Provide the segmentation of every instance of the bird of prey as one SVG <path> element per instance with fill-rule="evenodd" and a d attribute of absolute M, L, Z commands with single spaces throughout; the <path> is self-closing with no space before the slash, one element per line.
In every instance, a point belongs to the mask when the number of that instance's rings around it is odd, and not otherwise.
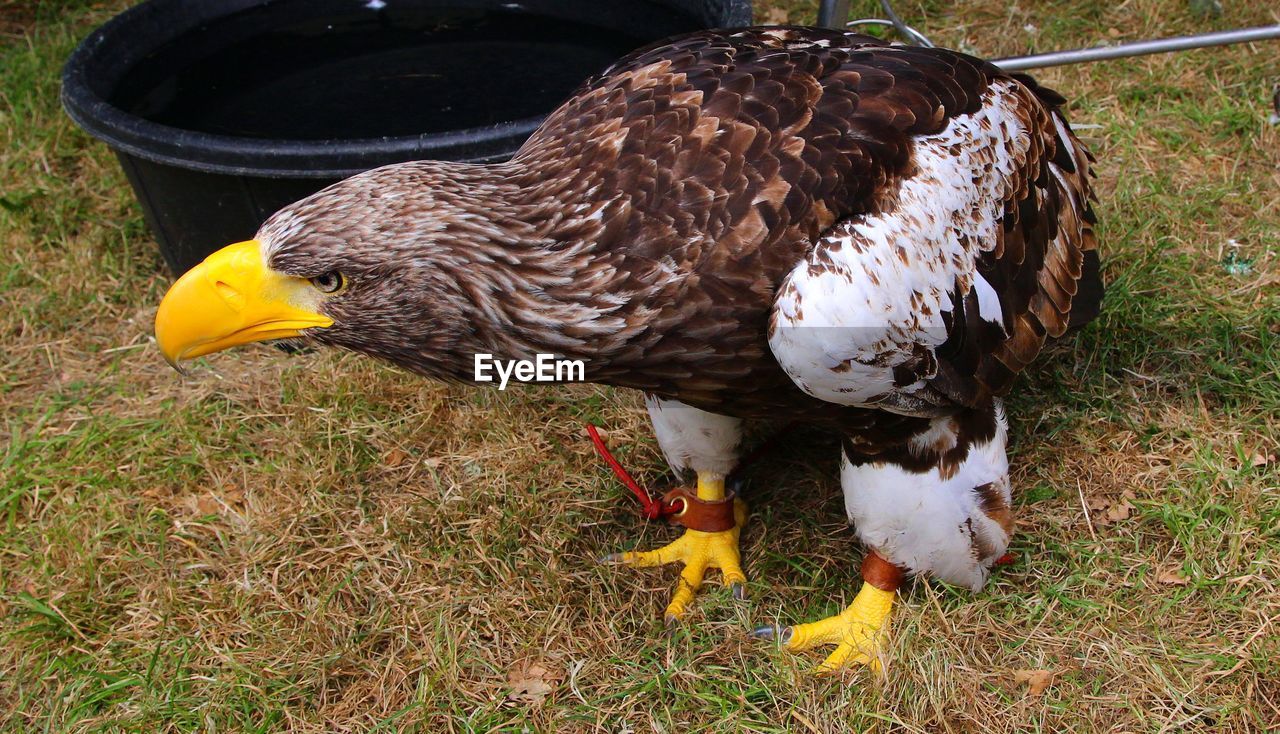
<path fill-rule="evenodd" d="M 820 671 L 877 662 L 892 604 L 905 574 L 924 574 L 977 590 L 1008 546 L 1013 525 L 1002 397 L 1045 344 L 1097 315 L 1102 295 L 1090 192 L 1091 157 L 1062 116 L 1063 98 L 1032 80 L 955 51 L 903 46 L 835 30 L 785 26 L 699 32 L 638 50 L 587 82 L 551 115 L 509 162 L 485 165 L 430 161 L 388 165 L 339 182 L 274 214 L 250 241 L 229 245 L 180 278 L 164 298 L 155 320 L 158 345 L 172 364 L 246 342 L 297 337 L 372 355 L 428 377 L 472 383 L 477 353 L 515 361 L 546 354 L 585 362 L 587 381 L 642 390 L 660 447 L 674 471 L 697 475 L 680 499 L 689 514 L 684 535 L 665 548 L 608 557 L 627 566 L 684 565 L 665 617 L 682 618 L 711 567 L 737 592 L 746 581 L 737 544 L 746 509 L 724 486 L 741 450 L 744 421 L 795 420 L 837 433 L 843 446 L 840 477 L 849 519 L 868 551 L 862 566 L 863 585 L 846 611 L 818 622 L 756 631 L 791 650 L 836 644 Z"/>

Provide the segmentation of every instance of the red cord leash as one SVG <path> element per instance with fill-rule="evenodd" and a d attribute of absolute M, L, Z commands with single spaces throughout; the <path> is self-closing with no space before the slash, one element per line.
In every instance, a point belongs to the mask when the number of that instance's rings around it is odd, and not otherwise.
<path fill-rule="evenodd" d="M 650 521 L 671 516 L 679 513 L 683 508 L 683 502 L 673 503 L 666 502 L 660 497 L 655 497 L 639 485 L 613 456 L 604 443 L 595 426 L 588 423 L 586 429 L 596 450 L 620 481 L 630 489 L 640 503 L 643 516 Z"/>
<path fill-rule="evenodd" d="M 682 513 L 685 508 L 685 501 L 679 498 L 669 501 L 664 497 L 656 496 L 640 486 L 613 456 L 598 433 L 597 427 L 587 423 L 586 429 L 597 452 L 621 482 L 629 488 L 641 505 L 642 515 L 647 519 L 671 518 Z M 779 439 L 795 424 L 790 424 L 768 438 L 739 462 L 727 479 L 732 479 L 770 450 L 774 449 Z"/>
<path fill-rule="evenodd" d="M 621 482 L 630 489 L 640 504 L 642 515 L 649 520 L 655 520 L 661 518 L 670 519 L 684 512 L 686 501 L 678 497 L 671 501 L 663 496 L 656 496 L 639 485 L 614 457 L 606 446 L 595 425 L 587 424 L 586 429 L 597 452 Z M 741 460 L 726 479 L 731 481 L 745 469 L 775 447 L 779 440 L 796 424 L 790 423 L 769 437 Z"/>
<path fill-rule="evenodd" d="M 656 497 L 639 485 L 621 465 L 607 448 L 594 425 L 587 424 L 586 429 L 597 452 L 623 484 L 631 490 L 641 505 L 642 513 L 645 518 L 651 520 L 676 515 L 683 511 L 683 501 L 678 499 L 673 502 L 666 502 L 662 497 Z M 777 443 L 795 424 L 789 423 L 776 433 L 769 437 L 740 461 L 727 478 L 731 480 L 769 451 L 776 447 Z"/>

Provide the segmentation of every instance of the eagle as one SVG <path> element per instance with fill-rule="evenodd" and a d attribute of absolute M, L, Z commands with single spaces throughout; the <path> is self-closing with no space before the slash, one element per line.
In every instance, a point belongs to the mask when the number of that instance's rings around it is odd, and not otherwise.
<path fill-rule="evenodd" d="M 583 362 L 587 381 L 641 390 L 666 462 L 693 485 L 677 493 L 686 532 L 665 548 L 609 555 L 603 560 L 635 567 L 684 564 L 665 616 L 670 624 L 686 615 L 710 568 L 741 598 L 746 580 L 738 545 L 747 508 L 724 481 L 742 456 L 745 426 L 757 421 L 792 421 L 834 432 L 841 441 L 840 479 L 849 521 L 866 548 L 860 588 L 848 609 L 825 620 L 753 631 L 791 651 L 835 644 L 819 671 L 880 664 L 891 609 L 905 577 L 924 574 L 977 591 L 1008 547 L 1013 526 L 1003 397 L 1044 346 L 1098 315 L 1103 292 L 1091 204 L 1091 155 L 1068 126 L 1061 96 L 1030 79 L 957 51 L 906 46 L 834 29 L 778 26 L 696 32 L 633 52 L 579 87 L 506 163 L 418 161 L 386 166 L 345 179 L 270 216 L 252 240 L 224 247 L 176 281 L 156 312 L 156 342 L 171 365 L 247 342 L 296 338 L 364 353 L 433 379 L 474 383 L 477 354 L 518 361 L 544 355 Z"/>

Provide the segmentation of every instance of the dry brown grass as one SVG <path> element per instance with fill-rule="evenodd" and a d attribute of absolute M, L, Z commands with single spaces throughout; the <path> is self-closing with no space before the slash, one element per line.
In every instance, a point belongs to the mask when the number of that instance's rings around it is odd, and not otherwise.
<path fill-rule="evenodd" d="M 752 472 L 753 514 L 743 541 L 753 600 L 743 605 L 710 588 L 686 625 L 668 640 L 658 620 L 675 571 L 626 572 L 593 563 L 603 551 L 656 545 L 676 531 L 639 522 L 625 493 L 593 457 L 581 425 L 599 421 L 624 462 L 655 483 L 665 474 L 636 396 L 594 387 L 488 392 L 433 385 L 349 355 L 284 356 L 265 346 L 216 357 L 179 380 L 148 345 L 152 310 L 167 282 L 112 159 L 60 117 L 51 76 L 74 38 L 108 10 L 68 10 L 0 55 L 4 198 L 24 205 L 1 213 L 7 262 L 0 269 L 0 725 L 8 731 L 684 731 L 1262 731 L 1280 722 L 1280 506 L 1277 361 L 1280 135 L 1264 123 L 1276 48 L 1262 45 L 1045 72 L 1039 76 L 1068 95 L 1098 157 L 1110 298 L 1106 316 L 1025 379 L 1014 402 L 1016 486 L 1021 490 L 1017 561 L 977 595 L 915 582 L 895 611 L 892 662 L 883 680 L 857 670 L 831 681 L 805 675 L 818 657 L 785 655 L 746 636 L 754 624 L 818 618 L 851 599 L 860 549 L 844 523 L 831 437 L 801 429 Z M 922 23 L 939 41 L 998 55 L 1094 41 L 1112 28 L 1136 38 L 1196 29 L 1181 3 L 1138 0 L 1120 5 L 981 2 L 930 6 Z M 1229 9 L 1220 26 L 1276 21 L 1257 6 Z M 1236 240 L 1252 271 L 1232 276 L 1221 267 L 1228 238 Z M 1016 680 L 1021 670 L 1053 670 L 1053 682 L 1038 696 Z"/>

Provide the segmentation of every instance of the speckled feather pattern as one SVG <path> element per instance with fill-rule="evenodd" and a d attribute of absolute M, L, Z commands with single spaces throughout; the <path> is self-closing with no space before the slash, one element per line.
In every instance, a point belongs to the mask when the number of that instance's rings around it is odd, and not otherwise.
<path fill-rule="evenodd" d="M 787 278 L 776 301 L 770 331 L 770 345 L 785 370 L 805 392 L 829 402 L 884 409 L 914 416 L 951 412 L 959 405 L 976 407 L 1007 387 L 1007 381 L 993 381 L 984 363 L 1006 357 L 1007 374 L 1022 368 L 1027 359 L 1008 360 L 1001 346 L 1017 333 L 1017 318 L 1035 318 L 1045 334 L 1061 335 L 1069 319 L 1072 292 L 1061 299 L 1062 309 L 1035 309 L 1056 303 L 1052 298 L 1029 301 L 1007 321 L 1001 298 L 979 267 L 979 258 L 998 256 L 994 251 L 1002 245 L 1004 205 L 1028 196 L 1029 181 L 1045 166 L 1056 200 L 1071 200 L 1065 171 L 1043 155 L 1055 145 L 1071 146 L 1069 140 L 1059 141 L 1061 120 L 1055 126 L 1031 91 L 1012 79 L 989 85 L 977 112 L 955 117 L 943 132 L 915 139 L 914 174 L 900 185 L 892 209 L 843 219 L 822 236 L 806 259 Z M 1050 252 L 1064 255 L 1063 271 L 1080 273 L 1083 247 L 1091 246 L 1079 216 L 1059 216 Z M 984 339 L 973 365 L 939 354 L 952 335 L 971 332 Z M 1049 287 L 1057 284 L 1059 275 L 1047 278 Z"/>

